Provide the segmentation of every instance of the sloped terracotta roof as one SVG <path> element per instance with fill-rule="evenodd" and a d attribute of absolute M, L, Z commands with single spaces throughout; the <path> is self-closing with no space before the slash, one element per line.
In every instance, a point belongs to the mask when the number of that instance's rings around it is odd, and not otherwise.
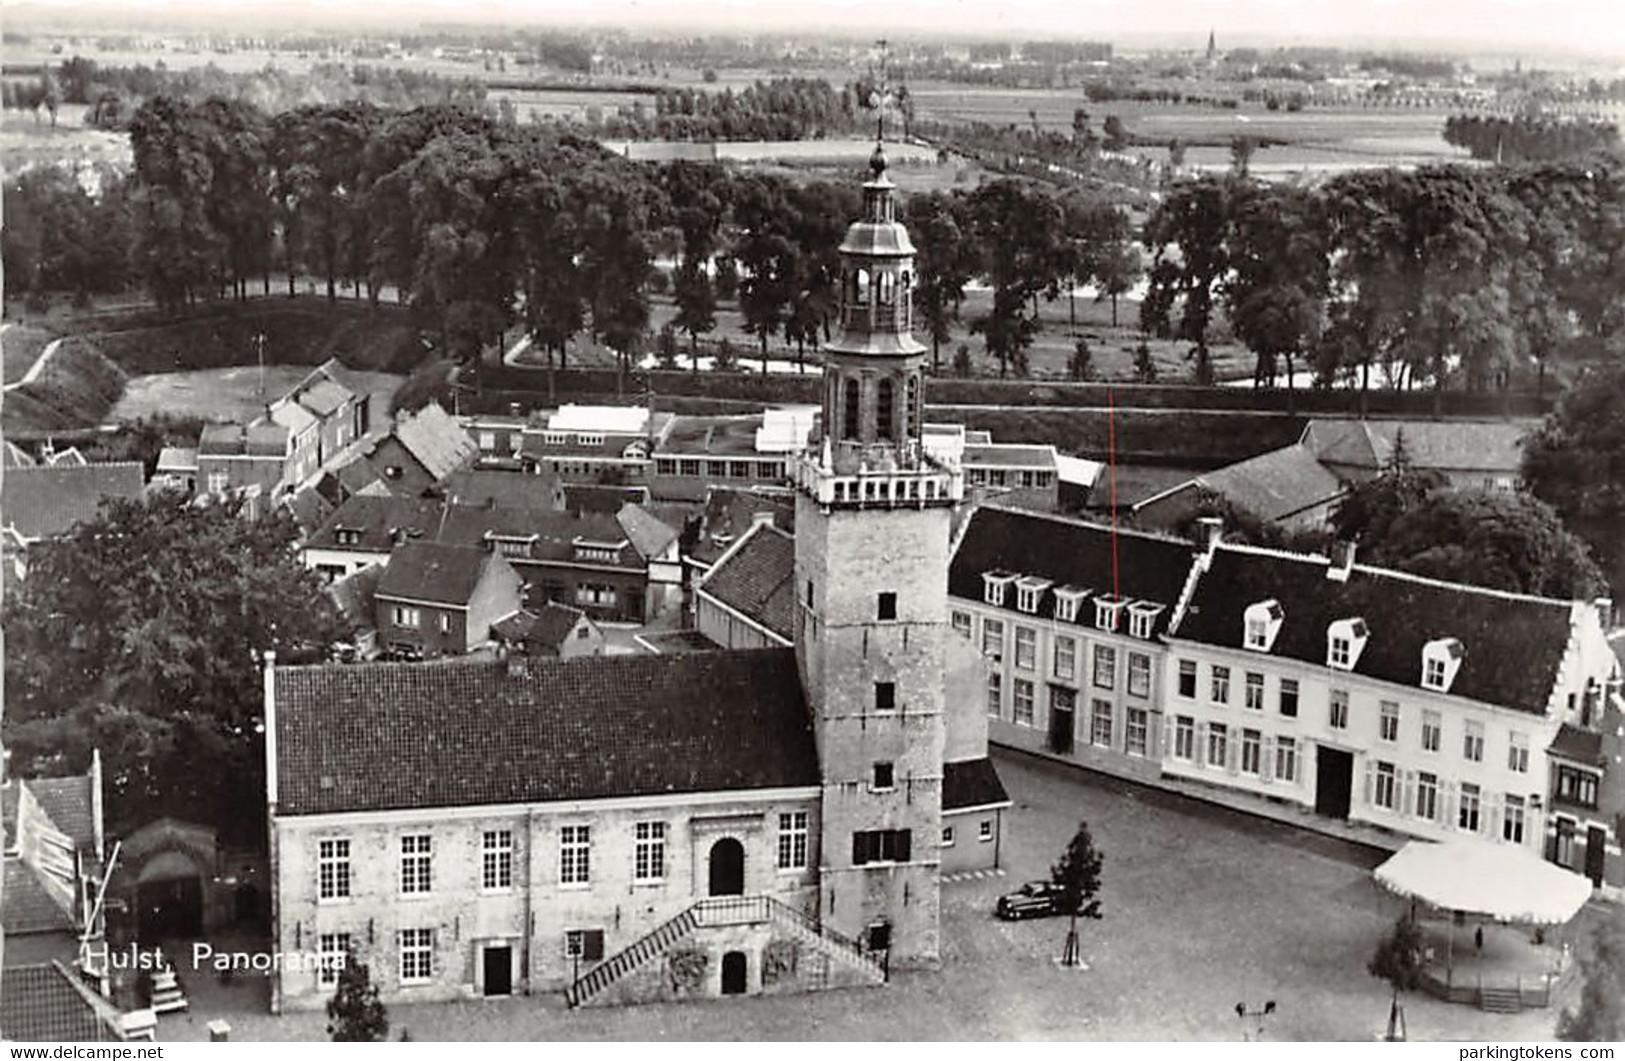
<path fill-rule="evenodd" d="M 1275 599 L 1285 615 L 1270 655 L 1325 666 L 1329 625 L 1340 620 L 1363 617 L 1370 631 L 1354 672 L 1412 688 L 1420 686 L 1424 644 L 1447 636 L 1461 641 L 1465 651 L 1449 693 L 1531 714 L 1543 714 L 1570 636 L 1571 603 L 1509 594 L 1464 585 L 1439 582 L 1355 563 L 1345 582 L 1326 578 L 1331 561 L 1321 558 L 1224 545 L 1216 550 L 1209 569 L 1201 575 L 1175 637 L 1238 649 L 1244 646 L 1244 610 L 1252 604 Z"/>
<path fill-rule="evenodd" d="M 1533 420 L 1462 421 L 1311 419 L 1302 437 L 1319 459 L 1328 464 L 1377 470 L 1389 463 L 1400 435 L 1412 463 L 1418 468 L 1463 472 L 1516 472 L 1521 463 L 1523 439 L 1539 425 Z"/>
<path fill-rule="evenodd" d="M 374 593 L 375 597 L 416 600 L 458 606 L 468 605 L 489 563 L 507 566 L 502 557 L 475 547 L 449 545 L 432 542 L 417 541 L 404 543 L 394 549 Z"/>
<path fill-rule="evenodd" d="M 946 813 L 957 809 L 1009 805 L 1011 801 L 990 758 L 944 763 L 944 772 L 942 796 L 942 810 Z"/>
<path fill-rule="evenodd" d="M 38 878 L 35 871 L 19 857 L 6 857 L 4 861 L 4 887 L 3 904 L 0 908 L 0 926 L 7 935 L 73 930 L 75 926 L 70 911 L 59 904 Z M 4 975 L 10 976 L 9 968 Z"/>
<path fill-rule="evenodd" d="M 550 601 L 536 607 L 522 610 L 493 624 L 493 633 L 504 641 L 537 644 L 557 649 L 568 639 L 586 613 L 570 606 Z"/>
<path fill-rule="evenodd" d="M 567 661 L 543 659 L 277 668 L 275 679 L 279 814 L 290 815 L 539 802 L 816 785 L 820 778 L 810 723 L 792 650 L 756 650 L 668 655 L 591 656 Z"/>
<path fill-rule="evenodd" d="M 726 554 L 706 576 L 699 590 L 758 623 L 788 641 L 793 638 L 795 597 L 794 578 L 794 537 L 772 525 L 763 523 L 751 528 L 737 548 Z"/>
<path fill-rule="evenodd" d="M 0 485 L 0 522 L 13 526 L 25 540 L 55 537 L 67 533 L 74 525 L 96 517 L 103 499 L 137 499 L 144 490 L 144 470 L 141 462 L 115 462 L 98 464 L 19 467 L 8 468 Z"/>
<path fill-rule="evenodd" d="M 616 521 L 640 556 L 646 560 L 663 552 L 679 537 L 679 531 L 668 526 L 636 504 L 626 503 L 615 514 Z"/>
<path fill-rule="evenodd" d="M 75 983 L 72 973 L 58 962 L 48 964 L 8 966 L 0 980 L 0 1034 L 7 1040 L 17 1042 L 112 1042 L 120 1039 L 112 1025 L 118 1017 L 110 1005 L 101 1001 L 85 986 Z"/>
<path fill-rule="evenodd" d="M 471 461 L 478 454 L 478 447 L 473 437 L 448 413 L 436 403 L 432 402 L 420 410 L 399 420 L 394 427 L 394 435 L 436 482 L 442 481 L 454 471 Z"/>
<path fill-rule="evenodd" d="M 1035 617 L 1049 619 L 1055 616 L 1055 589 L 1069 586 L 1101 597 L 1114 594 L 1113 531 L 1110 527 L 1055 515 L 984 506 L 973 512 L 949 566 L 949 595 L 978 602 L 984 599 L 983 575 L 997 573 L 1037 577 L 1054 583 L 1040 595 Z M 1152 627 L 1153 638 L 1165 630 L 1177 605 L 1193 561 L 1192 546 L 1187 542 L 1118 530 L 1116 538 L 1118 593 L 1127 599 L 1163 605 Z M 1078 608 L 1077 623 L 1094 625 L 1094 606 L 1085 599 Z M 1004 605 L 1014 615 L 1018 615 L 1016 590 L 1009 588 Z"/>

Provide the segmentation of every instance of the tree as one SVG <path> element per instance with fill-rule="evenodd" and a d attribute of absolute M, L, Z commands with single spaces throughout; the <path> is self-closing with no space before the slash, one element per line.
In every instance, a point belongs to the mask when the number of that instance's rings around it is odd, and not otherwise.
<path fill-rule="evenodd" d="M 1611 912 L 1598 922 L 1593 932 L 1591 953 L 1581 961 L 1584 977 L 1578 1009 L 1572 1012 L 1565 1007 L 1559 1019 L 1555 1036 L 1560 1040 L 1582 1042 L 1616 1042 L 1625 1039 L 1625 919 Z"/>
<path fill-rule="evenodd" d="M 1247 176 L 1250 172 L 1250 163 L 1259 146 L 1258 140 L 1250 136 L 1236 136 L 1231 139 L 1230 148 L 1232 163 L 1232 172 L 1239 176 Z"/>
<path fill-rule="evenodd" d="M 1147 295 L 1141 306 L 1141 327 L 1158 337 L 1182 339 L 1194 343 L 1195 376 L 1202 386 L 1213 382 L 1207 337 L 1216 302 L 1231 271 L 1230 213 L 1232 200 L 1245 185 L 1233 179 L 1203 178 L 1178 184 L 1159 205 L 1145 224 L 1142 239 L 1152 256 Z"/>
<path fill-rule="evenodd" d="M 1077 918 L 1098 919 L 1102 917 L 1098 895 L 1104 855 L 1095 848 L 1088 822 L 1081 822 L 1057 863 L 1052 866 L 1051 878 L 1061 891 L 1061 908 L 1069 917 L 1069 926 L 1062 958 L 1062 965 L 1076 966 L 1080 963 Z"/>
<path fill-rule="evenodd" d="M 998 360 L 1001 378 L 1013 369 L 1018 376 L 1026 374 L 1027 352 L 1039 328 L 1035 302 L 1037 295 L 1055 284 L 1060 258 L 1057 241 L 1063 229 L 1063 211 L 1053 196 L 1044 189 L 1022 181 L 1007 178 L 984 184 L 970 195 L 969 208 L 973 237 L 981 253 L 982 270 L 993 290 L 993 304 L 988 314 L 972 323 L 972 330 L 984 336 L 988 352 Z"/>
<path fill-rule="evenodd" d="M 1115 114 L 1109 114 L 1104 121 L 1104 150 L 1115 152 L 1123 150 L 1129 144 L 1129 136 L 1121 118 Z"/>
<path fill-rule="evenodd" d="M 674 287 L 674 295 L 677 311 L 672 323 L 678 329 L 687 333 L 691 341 L 691 355 L 697 357 L 699 336 L 713 331 L 716 326 L 716 299 L 710 279 L 699 265 L 685 261 L 678 267 Z"/>
<path fill-rule="evenodd" d="M 1087 339 L 1081 337 L 1076 340 L 1074 350 L 1068 362 L 1068 378 L 1075 381 L 1087 381 L 1092 375 L 1092 355 Z"/>
<path fill-rule="evenodd" d="M 1324 305 L 1327 293 L 1327 256 L 1323 226 L 1316 196 L 1303 187 L 1245 184 L 1236 187 L 1231 206 L 1231 279 L 1222 286 L 1228 315 L 1236 334 L 1255 354 L 1254 387 L 1275 385 L 1277 359 L 1284 359 L 1289 388 L 1297 357 L 1317 347 L 1324 327 Z"/>
<path fill-rule="evenodd" d="M 389 1020 L 376 985 L 371 982 L 369 967 L 357 958 L 353 950 L 346 953 L 339 971 L 336 992 L 326 1005 L 328 1020 L 327 1031 L 333 1042 L 379 1042 L 388 1040 Z"/>
<path fill-rule="evenodd" d="M 939 366 L 940 348 L 951 339 L 951 327 L 964 294 L 964 288 L 976 271 L 976 246 L 967 237 L 967 222 L 964 197 L 933 193 L 908 197 L 904 204 L 904 219 L 918 248 L 915 263 L 916 277 L 914 303 L 931 339 L 933 371 Z"/>
<path fill-rule="evenodd" d="M 1152 358 L 1148 343 L 1143 340 L 1136 347 L 1134 351 L 1133 367 L 1136 380 L 1141 383 L 1151 384 L 1156 382 L 1158 374 L 1156 363 Z"/>
<path fill-rule="evenodd" d="M 1566 524 L 1590 543 L 1618 593 L 1625 593 L 1625 544 L 1618 530 L 1625 520 L 1625 365 L 1588 371 L 1572 386 L 1540 428 L 1525 444 L 1521 477 L 1535 496 L 1551 505 Z"/>
<path fill-rule="evenodd" d="M 119 827 L 167 814 L 195 817 L 207 807 L 224 834 L 263 828 L 236 809 L 263 800 L 263 743 L 256 729 L 263 701 L 259 653 L 274 649 L 283 660 L 321 653 L 344 633 L 326 593 L 294 553 L 298 530 L 284 510 L 249 521 L 234 502 L 195 506 L 171 492 L 158 492 L 138 501 L 115 501 L 64 537 L 30 547 L 28 576 L 18 594 L 7 596 L 5 620 L 6 737 L 21 774 L 83 769 L 92 744 L 101 743 L 114 798 L 108 800 Z"/>
<path fill-rule="evenodd" d="M 1420 928 L 1410 916 L 1401 916 L 1388 935 L 1383 938 L 1367 965 L 1370 975 L 1389 982 L 1392 992 L 1386 1035 L 1387 1041 L 1404 1041 L 1406 1037 L 1405 1020 L 1400 998 L 1401 992 L 1415 990 L 1420 986 L 1423 972 L 1423 938 Z"/>

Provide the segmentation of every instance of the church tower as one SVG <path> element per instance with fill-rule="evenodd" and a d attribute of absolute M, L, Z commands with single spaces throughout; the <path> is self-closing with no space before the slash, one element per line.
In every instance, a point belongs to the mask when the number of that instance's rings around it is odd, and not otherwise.
<path fill-rule="evenodd" d="M 896 220 L 895 187 L 887 177 L 884 151 L 877 145 L 863 189 L 863 216 L 851 225 L 841 246 L 840 336 L 824 348 L 822 423 L 808 450 L 792 463 L 797 494 L 795 570 L 797 602 L 795 648 L 813 719 L 823 775 L 820 920 L 902 966 L 934 963 L 938 959 L 941 810 L 944 739 L 944 664 L 948 633 L 947 576 L 951 508 L 964 496 L 961 471 L 927 455 L 921 444 L 925 347 L 911 335 L 914 248 L 905 227 Z"/>

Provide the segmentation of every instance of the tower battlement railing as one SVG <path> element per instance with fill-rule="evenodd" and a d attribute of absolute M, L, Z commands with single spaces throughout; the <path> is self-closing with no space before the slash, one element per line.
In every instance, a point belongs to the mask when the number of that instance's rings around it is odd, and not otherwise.
<path fill-rule="evenodd" d="M 964 497 L 963 474 L 958 467 L 926 451 L 917 440 L 869 445 L 833 443 L 826 438 L 815 448 L 800 455 L 791 462 L 792 483 L 826 508 L 922 507 L 958 504 Z"/>

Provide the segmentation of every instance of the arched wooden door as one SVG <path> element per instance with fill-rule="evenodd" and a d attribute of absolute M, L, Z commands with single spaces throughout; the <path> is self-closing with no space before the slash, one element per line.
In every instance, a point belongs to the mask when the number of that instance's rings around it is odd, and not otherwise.
<path fill-rule="evenodd" d="M 709 856 L 709 896 L 743 895 L 744 891 L 744 853 L 742 845 L 737 839 L 726 837 L 716 841 L 711 848 Z"/>

